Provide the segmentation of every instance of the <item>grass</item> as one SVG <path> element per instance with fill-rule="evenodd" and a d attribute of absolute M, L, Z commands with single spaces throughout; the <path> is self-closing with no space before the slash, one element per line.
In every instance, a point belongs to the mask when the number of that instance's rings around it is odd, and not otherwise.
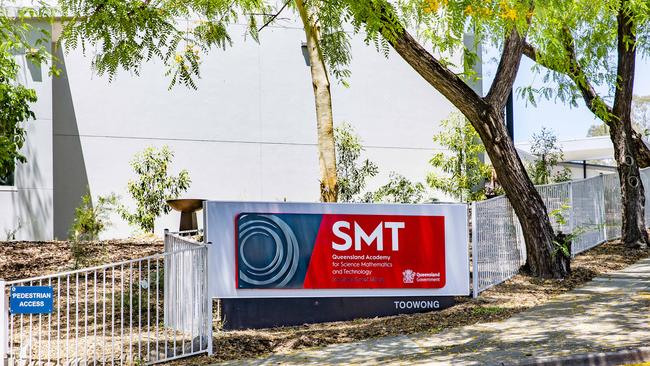
<path fill-rule="evenodd" d="M 475 315 L 494 315 L 498 314 L 502 312 L 506 312 L 508 310 L 503 308 L 495 306 L 478 306 L 472 309 L 472 313 Z"/>

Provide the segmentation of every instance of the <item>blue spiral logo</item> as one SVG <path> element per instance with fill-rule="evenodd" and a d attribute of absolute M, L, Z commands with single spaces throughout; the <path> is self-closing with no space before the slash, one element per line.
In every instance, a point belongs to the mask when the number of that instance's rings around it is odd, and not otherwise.
<path fill-rule="evenodd" d="M 289 225 L 277 216 L 264 214 L 246 214 L 239 217 L 239 231 L 238 236 L 240 265 L 239 278 L 250 285 L 262 287 L 284 287 L 295 275 L 299 262 L 299 247 L 295 234 Z M 251 258 L 247 258 L 246 245 L 253 242 L 259 243 L 266 248 L 272 246 L 273 257 L 270 262 L 261 264 Z"/>

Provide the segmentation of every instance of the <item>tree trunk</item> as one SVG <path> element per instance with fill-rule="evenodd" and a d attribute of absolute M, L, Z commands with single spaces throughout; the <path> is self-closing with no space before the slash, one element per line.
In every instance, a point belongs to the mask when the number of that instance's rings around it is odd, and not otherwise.
<path fill-rule="evenodd" d="M 508 137 L 502 112 L 490 109 L 482 120 L 472 121 L 483 141 L 500 183 L 503 187 L 510 202 L 520 222 L 526 245 L 527 261 L 527 266 L 532 275 L 547 278 L 562 278 L 569 273 L 569 258 L 565 258 L 554 242 L 555 237 L 544 202 L 529 178 L 517 153 L 513 141 Z"/>
<path fill-rule="evenodd" d="M 544 203 L 527 174 L 515 148 L 513 141 L 508 137 L 503 113 L 504 105 L 512 87 L 521 56 L 521 38 L 513 31 L 512 39 L 509 37 L 505 44 L 501 62 L 488 96 L 482 98 L 447 68 L 437 60 L 403 28 L 390 43 L 403 59 L 428 82 L 458 108 L 470 121 L 480 136 L 501 183 L 520 221 L 526 244 L 527 258 L 527 265 L 533 275 L 546 278 L 563 278 L 568 272 L 567 260 L 557 251 L 553 242 L 554 234 Z"/>
<path fill-rule="evenodd" d="M 645 168 L 650 167 L 650 150 L 645 142 L 644 142 L 642 134 L 638 132 L 633 130 L 632 132 L 633 136 L 632 135 L 633 147 L 634 155 L 636 159 L 638 167 L 641 168 Z"/>
<path fill-rule="evenodd" d="M 320 174 L 320 190 L 322 202 L 336 202 L 338 194 L 335 146 L 333 124 L 333 117 L 329 77 L 325 63 L 319 43 L 320 33 L 318 25 L 308 12 L 302 0 L 294 0 L 303 23 L 305 33 L 315 100 Z"/>
<path fill-rule="evenodd" d="M 648 243 L 648 236 L 645 225 L 645 202 L 644 189 L 640 176 L 639 167 L 635 157 L 632 125 L 631 120 L 631 107 L 633 96 L 636 50 L 636 41 L 634 31 L 634 24 L 627 8 L 627 1 L 623 0 L 620 5 L 617 21 L 617 49 L 618 53 L 616 90 L 613 109 L 614 117 L 609 124 L 610 128 L 610 134 L 613 144 L 621 188 L 623 210 L 622 215 L 622 239 L 627 247 L 646 247 Z"/>
<path fill-rule="evenodd" d="M 614 153 L 617 164 L 621 189 L 622 199 L 622 236 L 625 246 L 635 248 L 647 246 L 648 240 L 648 235 L 645 226 L 645 203 L 644 188 L 641 182 L 639 168 L 634 157 L 633 144 L 631 133 L 631 124 L 628 119 L 627 123 L 623 123 L 616 122 L 611 124 L 610 131 L 610 135 L 614 145 Z"/>

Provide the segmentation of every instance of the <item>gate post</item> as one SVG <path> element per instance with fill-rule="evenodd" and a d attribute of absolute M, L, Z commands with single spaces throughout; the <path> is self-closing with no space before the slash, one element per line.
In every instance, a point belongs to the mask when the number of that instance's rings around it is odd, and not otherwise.
<path fill-rule="evenodd" d="M 5 293 L 5 281 L 0 278 L 0 365 L 4 365 L 8 364 L 7 355 L 9 338 L 8 340 L 8 331 L 9 327 L 8 320 L 8 299 Z"/>
<path fill-rule="evenodd" d="M 208 356 L 213 356 L 213 345 L 212 322 L 213 311 L 212 309 L 213 303 L 212 298 L 210 295 L 209 279 L 210 277 L 208 273 L 209 272 L 208 268 L 210 259 L 208 254 L 209 252 L 209 247 L 207 246 L 202 248 L 201 252 L 203 255 L 204 260 L 203 275 L 204 291 L 203 293 L 206 309 L 207 314 L 204 315 L 204 319 L 208 337 L 207 344 L 208 349 L 207 350 Z"/>
<path fill-rule="evenodd" d="M 477 207 L 476 202 L 472 202 L 470 206 L 471 212 L 471 241 L 470 241 L 472 261 L 472 286 L 473 284 L 472 294 L 473 298 L 477 298 L 479 294 L 478 277 L 478 255 L 477 240 L 478 232 L 477 217 L 476 213 Z"/>

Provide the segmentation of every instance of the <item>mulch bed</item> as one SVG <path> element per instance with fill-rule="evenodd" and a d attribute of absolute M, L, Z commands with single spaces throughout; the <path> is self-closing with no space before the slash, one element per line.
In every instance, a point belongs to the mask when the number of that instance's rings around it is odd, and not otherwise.
<path fill-rule="evenodd" d="M 32 242 L 11 241 L 9 242 L 0 242 L 0 278 L 8 281 L 46 275 L 74 269 L 75 263 L 70 250 L 71 242 L 65 241 Z M 83 258 L 81 258 L 81 266 L 86 267 L 116 262 L 143 257 L 163 252 L 163 241 L 157 238 L 134 238 L 136 239 L 114 240 L 91 242 L 82 242 L 83 250 Z"/>

